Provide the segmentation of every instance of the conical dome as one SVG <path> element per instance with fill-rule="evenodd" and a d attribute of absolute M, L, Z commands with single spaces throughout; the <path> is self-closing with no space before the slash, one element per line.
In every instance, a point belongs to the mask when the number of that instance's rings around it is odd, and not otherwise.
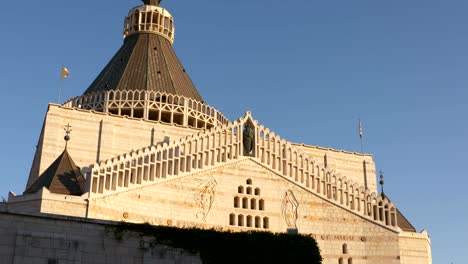
<path fill-rule="evenodd" d="M 174 38 L 174 25 L 172 15 L 166 10 L 158 6 L 160 0 L 144 0 L 145 5 L 134 8 L 131 10 L 125 20 L 124 31 L 124 44 L 103 70 L 84 93 L 85 94 L 104 91 L 115 90 L 151 91 L 171 94 L 190 98 L 200 102 L 204 102 L 202 98 L 173 50 L 172 45 Z"/>

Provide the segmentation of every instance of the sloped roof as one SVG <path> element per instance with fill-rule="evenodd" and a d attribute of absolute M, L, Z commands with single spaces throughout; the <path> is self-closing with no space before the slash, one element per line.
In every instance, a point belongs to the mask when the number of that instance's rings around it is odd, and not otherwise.
<path fill-rule="evenodd" d="M 86 180 L 80 171 L 80 168 L 76 166 L 66 148 L 62 153 L 44 172 L 24 193 L 34 193 L 45 187 L 51 192 L 53 193 L 69 195 L 82 195 L 85 191 L 85 184 Z"/>
<path fill-rule="evenodd" d="M 396 208 L 397 217 L 397 221 L 398 227 L 402 229 L 403 231 L 412 232 L 417 232 L 415 228 L 403 214 Z M 382 194 L 382 198 L 386 198 L 390 201 L 391 201 L 389 197 L 384 193 Z"/>
<path fill-rule="evenodd" d="M 397 208 L 397 219 L 398 225 L 403 231 L 412 232 L 417 232 L 415 228 Z"/>
<path fill-rule="evenodd" d="M 100 91 L 117 90 L 140 90 L 164 92 L 177 95 L 181 95 L 202 102 L 203 100 L 176 55 L 170 42 L 163 37 L 156 34 L 144 33 L 140 33 L 129 36 L 125 39 L 124 44 L 86 91 L 84 94 Z"/>

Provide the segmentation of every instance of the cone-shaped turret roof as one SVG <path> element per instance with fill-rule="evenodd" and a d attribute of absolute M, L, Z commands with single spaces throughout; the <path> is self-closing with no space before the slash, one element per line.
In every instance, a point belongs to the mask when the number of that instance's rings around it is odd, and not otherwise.
<path fill-rule="evenodd" d="M 75 165 L 66 148 L 62 153 L 44 172 L 32 185 L 28 187 L 25 193 L 34 193 L 45 187 L 51 192 L 53 193 L 69 195 L 82 195 L 85 191 L 85 183 L 86 181 L 84 177 L 81 173 L 79 167 Z"/>
<path fill-rule="evenodd" d="M 202 102 L 203 100 L 175 53 L 172 47 L 174 33 L 173 18 L 166 10 L 158 6 L 160 0 L 144 0 L 145 5 L 137 7 L 131 10 L 125 20 L 124 37 L 125 37 L 124 44 L 86 91 L 85 94 L 101 91 L 116 90 L 141 90 L 161 92 L 184 96 Z"/>

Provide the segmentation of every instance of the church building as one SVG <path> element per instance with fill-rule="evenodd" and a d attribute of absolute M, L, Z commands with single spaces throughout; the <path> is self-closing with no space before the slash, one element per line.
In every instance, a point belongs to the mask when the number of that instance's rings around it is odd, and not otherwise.
<path fill-rule="evenodd" d="M 33 213 L 120 222 L 145 223 L 183 228 L 188 227 L 235 231 L 264 231 L 277 233 L 306 234 L 315 238 L 320 248 L 324 264 L 432 264 L 430 239 L 426 231 L 418 232 L 391 200 L 391 194 L 378 192 L 379 181 L 372 155 L 294 143 L 276 134 L 250 112 L 235 120 L 228 120 L 221 112 L 207 104 L 196 88 L 173 49 L 174 33 L 174 17 L 160 5 L 161 0 L 144 0 L 142 5 L 130 10 L 124 21 L 123 45 L 82 95 L 72 98 L 61 104 L 50 104 L 47 109 L 27 183 L 23 195 L 9 194 L 7 205 L 9 212 Z"/>

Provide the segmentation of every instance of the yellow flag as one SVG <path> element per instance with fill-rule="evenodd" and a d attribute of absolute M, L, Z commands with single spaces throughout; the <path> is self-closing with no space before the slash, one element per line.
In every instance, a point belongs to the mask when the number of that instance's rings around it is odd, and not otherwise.
<path fill-rule="evenodd" d="M 61 74 L 61 78 L 64 79 L 69 77 L 70 75 L 70 74 L 69 70 L 65 67 L 62 66 Z"/>

